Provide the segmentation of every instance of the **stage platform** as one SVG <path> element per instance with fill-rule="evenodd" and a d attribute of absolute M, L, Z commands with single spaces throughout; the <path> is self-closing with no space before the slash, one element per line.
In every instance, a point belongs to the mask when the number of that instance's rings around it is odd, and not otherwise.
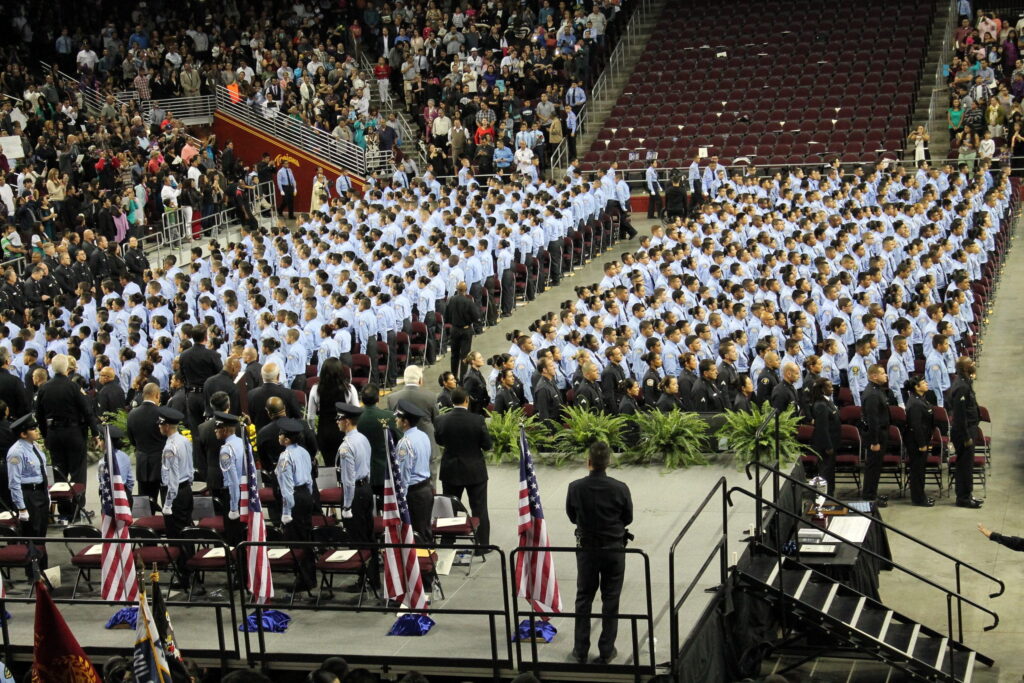
<path fill-rule="evenodd" d="M 424 637 L 386 637 L 395 616 L 394 611 L 337 612 L 298 602 L 292 607 L 274 602 L 272 606 L 294 617 L 286 634 L 265 634 L 265 663 L 277 670 L 307 670 L 327 656 L 337 655 L 396 677 L 408 669 L 467 679 L 493 679 L 496 668 L 503 677 L 529 667 L 532 656 L 529 644 L 524 645 L 520 658 L 511 645 L 505 617 L 496 618 L 496 647 L 493 651 L 487 616 L 435 613 L 436 626 Z M 720 463 L 667 473 L 655 467 L 626 467 L 610 473 L 630 485 L 635 509 L 631 549 L 640 549 L 649 557 L 655 663 L 670 660 L 668 551 L 675 537 L 716 482 L 725 476 L 729 486 L 753 484 L 726 456 L 718 456 Z M 194 598 L 195 606 L 171 605 L 169 609 L 181 651 L 211 667 L 236 667 L 260 657 L 258 639 L 253 633 L 247 649 L 243 634 L 232 627 L 231 609 L 221 608 L 222 628 L 208 597 Z M 465 567 L 455 566 L 441 580 L 445 597 L 433 601 L 434 608 L 504 610 L 502 555 L 493 552 L 485 562 L 474 561 L 468 577 Z M 61 610 L 81 644 L 100 661 L 113 654 L 129 654 L 135 633 L 103 628 L 117 607 L 103 604 L 61 604 Z M 509 553 L 517 543 L 518 468 L 510 466 L 490 467 L 489 501 L 493 543 Z M 553 546 L 574 546 L 573 528 L 565 515 L 564 504 L 568 483 L 587 474 L 584 466 L 574 464 L 559 468 L 538 466 L 538 479 Z M 722 531 L 720 501 L 700 517 L 676 555 L 676 586 L 686 586 Z M 573 619 L 555 618 L 558 634 L 552 643 L 537 645 L 537 657 L 546 679 L 579 680 L 581 674 L 566 662 L 572 645 Z M 8 625 L 14 659 L 28 659 L 32 645 L 33 603 L 11 601 L 27 598 L 26 584 L 18 573 L 6 606 L 13 616 Z M 629 555 L 621 606 L 622 613 L 645 613 L 647 600 L 642 554 Z M 634 680 L 630 623 L 620 623 L 617 666 L 587 672 L 590 680 Z M 728 554 L 731 565 L 745 548 L 743 531 L 753 524 L 753 502 L 739 496 L 730 511 Z M 719 572 L 712 569 L 699 585 L 680 619 L 681 642 L 698 619 L 708 601 L 702 589 L 716 586 Z M 576 567 L 572 553 L 559 553 L 554 559 L 565 612 L 574 609 Z M 63 585 L 54 595 L 69 598 L 76 573 L 62 544 L 50 544 L 51 566 L 63 565 Z M 650 662 L 648 626 L 638 623 L 641 665 Z M 336 592 L 333 600 L 324 600 L 321 606 L 355 605 L 355 594 Z M 222 577 L 211 575 L 206 584 L 211 591 L 224 586 Z M 278 596 L 288 590 L 289 576 L 275 583 Z M 94 486 L 90 485 L 89 509 L 98 509 Z M 98 599 L 98 594 L 80 592 L 78 598 Z M 222 635 L 227 646 L 222 653 L 218 644 Z M 594 643 L 601 624 L 594 620 Z M 53 528 L 49 537 L 59 537 L 61 530 Z M 176 590 L 170 600 L 185 599 Z"/>

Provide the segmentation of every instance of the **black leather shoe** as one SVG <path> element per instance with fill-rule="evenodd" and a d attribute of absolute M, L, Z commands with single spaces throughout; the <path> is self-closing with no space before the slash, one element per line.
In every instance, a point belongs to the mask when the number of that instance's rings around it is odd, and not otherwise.
<path fill-rule="evenodd" d="M 616 658 L 617 654 L 617 649 L 613 647 L 612 651 L 606 655 L 602 655 L 596 658 L 593 663 L 600 665 L 606 665 Z"/>
<path fill-rule="evenodd" d="M 927 498 L 926 500 L 919 502 L 914 502 L 912 505 L 922 507 L 932 507 L 936 504 L 933 498 Z"/>
<path fill-rule="evenodd" d="M 875 503 L 878 508 L 886 508 L 888 505 L 888 500 L 889 502 L 888 496 L 880 495 L 876 498 Z"/>
<path fill-rule="evenodd" d="M 573 663 L 582 664 L 587 664 L 587 657 L 586 653 L 580 654 L 574 649 L 570 653 L 568 657 L 568 661 Z"/>
<path fill-rule="evenodd" d="M 966 508 L 976 509 L 982 507 L 983 501 L 978 499 L 972 498 L 967 499 L 958 499 L 956 502 L 956 506 Z"/>

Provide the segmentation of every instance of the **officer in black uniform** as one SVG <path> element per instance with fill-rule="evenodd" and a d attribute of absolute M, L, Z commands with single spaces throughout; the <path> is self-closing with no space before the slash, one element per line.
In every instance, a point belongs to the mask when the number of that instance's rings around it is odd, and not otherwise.
<path fill-rule="evenodd" d="M 540 420 L 548 425 L 549 429 L 554 432 L 561 428 L 561 413 L 563 404 L 561 395 L 554 383 L 555 372 L 554 361 L 550 358 L 541 359 L 539 367 L 540 377 L 534 392 L 534 403 L 537 415 Z"/>
<path fill-rule="evenodd" d="M 973 479 L 974 437 L 980 422 L 980 413 L 977 400 L 973 386 L 976 370 L 974 361 L 967 357 L 961 357 L 956 362 L 957 377 L 949 389 L 950 422 L 950 438 L 957 456 L 956 479 L 956 505 L 960 507 L 981 508 L 982 501 L 973 497 Z"/>
<path fill-rule="evenodd" d="M 565 509 L 569 520 L 576 525 L 577 553 L 577 586 L 575 630 L 575 642 L 571 657 L 578 663 L 586 663 L 590 646 L 591 608 L 597 589 L 601 588 L 602 610 L 602 629 L 598 644 L 599 656 L 595 663 L 606 664 L 617 655 L 615 646 L 618 624 L 619 601 L 625 570 L 625 548 L 627 540 L 631 537 L 626 528 L 633 520 L 633 508 L 629 490 L 625 483 L 607 476 L 606 471 L 611 459 L 611 450 L 605 442 L 596 442 L 591 446 L 588 461 L 589 475 L 569 484 Z"/>
<path fill-rule="evenodd" d="M 726 399 L 717 382 L 718 369 L 713 360 L 705 359 L 699 363 L 700 378 L 694 383 L 691 396 L 691 406 L 695 412 L 724 412 L 727 408 Z"/>
<path fill-rule="evenodd" d="M 929 389 L 927 381 L 922 376 L 911 376 L 906 383 L 907 394 L 906 407 L 907 424 L 906 437 L 906 448 L 909 464 L 908 482 L 910 490 L 912 505 L 926 507 L 934 507 L 934 499 L 926 496 L 924 487 L 927 459 L 932 447 L 932 439 L 934 431 L 934 421 L 933 406 L 928 402 L 927 393 Z"/>
<path fill-rule="evenodd" d="M 94 413 L 91 409 L 85 394 L 67 375 L 69 370 L 69 358 L 59 353 L 50 361 L 54 376 L 39 389 L 36 400 L 36 420 L 39 426 L 54 465 L 75 484 L 85 485 L 87 480 L 86 435 L 87 430 L 98 436 L 98 422 Z M 62 516 L 70 515 L 73 505 L 68 502 L 60 512 Z M 83 506 L 85 500 L 80 500 L 79 507 Z"/>
<path fill-rule="evenodd" d="M 793 363 L 787 363 L 783 368 L 783 380 L 773 388 L 770 400 L 772 408 L 781 413 L 791 406 L 798 414 L 800 408 L 799 395 L 795 387 L 794 383 L 800 376 L 800 371 L 798 366 Z"/>
<path fill-rule="evenodd" d="M 779 363 L 779 357 L 775 352 L 767 351 L 764 357 L 765 364 L 757 378 L 755 392 L 755 402 L 761 405 L 770 400 L 774 390 L 780 381 L 778 369 Z"/>
<path fill-rule="evenodd" d="M 604 400 L 596 381 L 599 375 L 597 367 L 594 363 L 586 362 L 582 369 L 582 379 L 576 387 L 574 394 L 574 404 L 591 412 L 599 413 L 603 411 L 604 405 Z"/>
<path fill-rule="evenodd" d="M 887 375 L 884 367 L 876 364 L 869 367 L 868 372 L 869 383 L 862 395 L 862 413 L 866 426 L 865 443 L 867 447 L 864 467 L 863 498 L 869 501 L 876 500 L 878 507 L 886 507 L 889 497 L 876 495 L 884 456 L 888 447 L 888 432 L 890 424 L 890 394 L 886 387 Z"/>
<path fill-rule="evenodd" d="M 222 362 L 219 354 L 207 347 L 207 329 L 204 324 L 194 326 L 191 334 L 193 346 L 180 354 L 179 368 L 185 382 L 186 400 L 186 423 L 190 431 L 194 431 L 203 418 L 205 410 L 203 391 L 205 381 L 222 370 Z"/>
<path fill-rule="evenodd" d="M 645 405 L 652 406 L 656 405 L 661 395 L 660 385 L 662 379 L 658 369 L 661 367 L 661 355 L 655 351 L 649 351 L 643 356 L 643 360 L 648 364 L 648 369 L 642 379 L 642 394 Z"/>
<path fill-rule="evenodd" d="M 465 282 L 460 282 L 457 286 L 455 295 L 449 299 L 445 312 L 445 319 L 452 325 L 450 338 L 451 352 L 451 371 L 458 378 L 462 377 L 463 362 L 471 350 L 475 326 L 483 317 L 479 306 L 467 293 L 468 289 Z"/>
<path fill-rule="evenodd" d="M 166 439 L 159 427 L 159 411 L 160 389 L 158 383 L 150 382 L 143 387 L 143 402 L 130 412 L 127 419 L 127 433 L 129 441 L 135 448 L 136 460 L 136 471 L 138 482 L 139 494 L 150 498 L 152 504 L 156 504 L 160 494 L 161 456 Z"/>

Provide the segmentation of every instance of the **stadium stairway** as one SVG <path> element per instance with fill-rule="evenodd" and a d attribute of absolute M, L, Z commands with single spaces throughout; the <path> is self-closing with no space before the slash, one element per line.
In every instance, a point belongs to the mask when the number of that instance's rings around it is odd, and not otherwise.
<path fill-rule="evenodd" d="M 779 559 L 775 553 L 753 555 L 750 563 L 736 568 L 736 575 L 744 590 L 775 606 L 782 605 L 796 624 L 789 624 L 798 634 L 820 634 L 814 637 L 820 642 L 822 632 L 830 645 L 818 647 L 817 656 L 827 657 L 829 648 L 854 650 L 905 673 L 909 679 L 963 683 L 971 681 L 976 664 L 993 665 L 993 660 L 938 632 L 897 612 L 841 583 L 790 558 Z"/>
<path fill-rule="evenodd" d="M 948 129 L 946 116 L 948 87 L 940 66 L 947 62 L 952 43 L 952 36 L 957 24 L 957 18 L 955 10 L 955 0 L 940 3 L 935 14 L 922 79 L 913 113 L 912 129 L 916 130 L 917 126 L 924 125 L 930 134 L 929 148 L 932 160 L 946 159 L 949 153 Z M 913 161 L 914 156 L 913 147 L 908 147 L 905 154 L 905 160 Z M 933 119 L 931 108 L 931 100 L 933 96 L 937 99 Z M 950 12 L 950 5 L 954 6 Z"/>
<path fill-rule="evenodd" d="M 596 84 L 594 90 L 596 94 L 586 107 L 586 119 L 583 133 L 577 142 L 577 156 L 581 158 L 587 153 L 599 134 L 622 92 L 631 79 L 636 65 L 646 49 L 647 44 L 666 9 L 667 0 L 654 0 L 651 9 L 642 16 L 638 12 L 629 20 L 637 24 L 626 33 L 637 37 L 633 39 L 624 36 L 609 59 L 609 65 Z M 603 79 L 607 80 L 605 87 L 600 87 Z M 621 56 L 615 55 L 621 51 Z"/>

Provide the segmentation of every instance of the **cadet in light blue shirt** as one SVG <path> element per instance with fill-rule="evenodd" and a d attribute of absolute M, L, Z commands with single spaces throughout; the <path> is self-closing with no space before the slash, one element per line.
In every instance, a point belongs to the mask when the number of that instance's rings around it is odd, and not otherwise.
<path fill-rule="evenodd" d="M 219 455 L 219 465 L 222 475 L 224 488 L 227 492 L 227 512 L 225 520 L 225 535 L 229 545 L 234 546 L 245 539 L 245 527 L 243 522 L 239 521 L 242 496 L 241 483 L 247 479 L 247 456 L 244 443 L 238 435 L 239 417 L 225 412 L 215 411 L 215 434 L 218 440 L 223 440 Z"/>
<path fill-rule="evenodd" d="M 856 352 L 849 361 L 848 376 L 849 387 L 852 394 L 855 405 L 861 406 L 861 395 L 868 383 L 867 370 L 870 363 L 868 359 L 870 352 L 870 342 L 866 340 L 862 339 L 857 342 L 856 348 Z"/>
<path fill-rule="evenodd" d="M 19 438 L 10 448 L 7 454 L 7 468 L 11 498 L 21 523 L 21 533 L 28 536 L 45 537 L 47 528 L 50 502 L 45 468 L 46 464 L 45 458 L 35 443 L 41 436 L 33 414 L 30 413 L 14 421 L 11 426 L 12 430 Z"/>
<path fill-rule="evenodd" d="M 944 407 L 944 394 L 951 386 L 944 356 L 949 346 L 948 338 L 941 334 L 937 334 L 932 337 L 932 347 L 926 355 L 925 370 L 925 378 L 936 397 L 935 406 Z"/>
<path fill-rule="evenodd" d="M 161 432 L 166 438 L 161 461 L 161 483 L 166 489 L 163 510 L 164 515 L 178 517 L 179 508 L 187 506 L 188 523 L 181 527 L 191 525 L 192 499 L 191 485 L 194 475 L 191 443 L 177 430 L 178 424 L 184 420 L 183 414 L 171 408 L 160 407 L 159 420 Z"/>
<path fill-rule="evenodd" d="M 358 417 L 362 412 L 361 408 L 344 403 L 336 403 L 338 425 L 345 435 L 343 441 L 338 450 L 336 465 L 341 486 L 343 490 L 342 515 L 345 520 L 353 516 L 351 508 L 358 487 L 369 483 L 368 479 L 370 472 L 371 447 L 367 438 L 355 428 Z"/>
<path fill-rule="evenodd" d="M 283 418 L 276 421 L 280 429 L 279 442 L 285 448 L 279 459 L 275 472 L 277 476 L 282 498 L 282 514 L 281 521 L 285 526 L 286 539 L 292 541 L 311 541 L 313 504 L 312 489 L 313 484 L 311 454 L 298 443 L 302 439 L 303 423 L 297 419 Z M 299 561 L 296 591 L 311 590 L 316 584 L 313 553 L 307 551 Z"/>
<path fill-rule="evenodd" d="M 426 413 L 410 401 L 403 399 L 397 403 L 395 413 L 397 424 L 405 432 L 395 448 L 400 470 L 400 478 L 406 489 L 406 496 L 414 531 L 426 539 L 431 538 L 431 517 L 433 506 L 433 497 L 430 480 L 431 476 L 430 467 L 431 446 L 429 437 L 417 427 L 420 419 L 426 417 Z"/>

